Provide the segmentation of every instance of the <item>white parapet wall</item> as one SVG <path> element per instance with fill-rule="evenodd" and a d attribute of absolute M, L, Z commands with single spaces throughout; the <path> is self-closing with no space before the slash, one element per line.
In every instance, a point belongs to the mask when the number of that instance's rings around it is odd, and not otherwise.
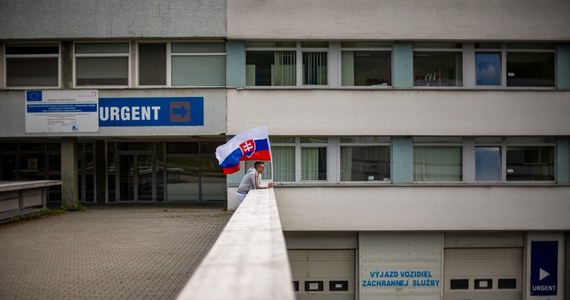
<path fill-rule="evenodd" d="M 229 299 L 238 300 L 295 300 L 292 284 L 292 279 L 285 242 L 273 189 L 251 190 L 244 201 L 237 209 L 208 254 L 178 297 L 179 300 L 194 299 L 217 300 L 225 300 Z"/>
<path fill-rule="evenodd" d="M 279 187 L 275 189 L 284 231 L 437 231 L 460 230 L 472 231 L 503 230 L 541 230 L 545 231 L 570 230 L 570 186 L 523 186 L 431 185 L 417 185 L 356 186 L 304 187 Z"/>

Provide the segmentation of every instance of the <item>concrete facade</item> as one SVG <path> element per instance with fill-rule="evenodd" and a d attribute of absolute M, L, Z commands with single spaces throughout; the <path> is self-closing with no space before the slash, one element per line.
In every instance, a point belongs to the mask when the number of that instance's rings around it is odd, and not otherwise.
<path fill-rule="evenodd" d="M 3 16 L 0 20 L 0 39 L 98 39 L 121 38 L 224 38 L 226 34 L 226 0 L 174 1 L 127 1 L 113 0 L 97 1 L 93 0 L 77 2 L 72 0 L 58 1 L 56 5 L 49 1 L 30 1 L 2 0 L 0 4 L 0 10 Z"/>
<path fill-rule="evenodd" d="M 445 0 L 415 1 L 366 0 L 356 3 L 339 0 L 324 0 L 307 2 L 300 0 L 289 1 L 269 0 L 228 0 L 228 39 L 312 39 L 389 40 L 531 40 L 569 40 L 570 36 L 567 30 L 570 2 L 563 0 L 553 0 L 538 2 L 530 0 L 517 1 L 509 0 L 462 1 Z"/>

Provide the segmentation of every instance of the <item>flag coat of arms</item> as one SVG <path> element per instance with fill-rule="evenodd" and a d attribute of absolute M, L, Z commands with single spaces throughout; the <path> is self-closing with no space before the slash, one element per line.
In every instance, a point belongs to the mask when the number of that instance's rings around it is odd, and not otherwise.
<path fill-rule="evenodd" d="M 240 161 L 245 160 L 271 161 L 271 153 L 268 135 L 266 127 L 259 127 L 240 133 L 221 146 L 217 147 L 216 152 L 216 157 L 219 162 L 219 164 L 223 169 L 224 174 L 231 174 L 240 170 Z"/>

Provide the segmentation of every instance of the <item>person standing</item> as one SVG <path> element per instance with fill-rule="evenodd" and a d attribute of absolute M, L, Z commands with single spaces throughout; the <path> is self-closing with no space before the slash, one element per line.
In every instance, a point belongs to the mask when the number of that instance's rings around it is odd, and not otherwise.
<path fill-rule="evenodd" d="M 267 189 L 273 187 L 273 183 L 269 182 L 267 186 L 261 186 L 261 174 L 265 171 L 265 166 L 264 162 L 258 161 L 254 162 L 254 167 L 250 168 L 246 173 L 246 174 L 242 179 L 239 186 L 236 194 L 240 204 L 243 202 L 248 192 L 253 189 Z"/>

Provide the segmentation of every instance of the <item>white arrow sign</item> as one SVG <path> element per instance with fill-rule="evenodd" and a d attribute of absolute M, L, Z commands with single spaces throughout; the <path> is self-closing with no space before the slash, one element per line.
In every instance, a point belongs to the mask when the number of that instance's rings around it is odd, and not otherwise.
<path fill-rule="evenodd" d="M 542 280 L 550 275 L 551 274 L 541 268 L 539 268 L 539 281 Z"/>

